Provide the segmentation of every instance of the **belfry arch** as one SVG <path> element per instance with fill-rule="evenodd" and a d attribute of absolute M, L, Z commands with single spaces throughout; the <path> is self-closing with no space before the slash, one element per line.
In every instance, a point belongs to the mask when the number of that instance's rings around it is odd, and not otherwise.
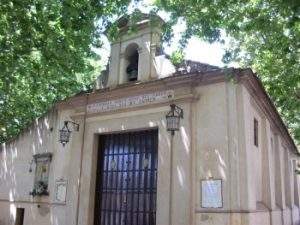
<path fill-rule="evenodd" d="M 120 18 L 116 23 L 120 31 L 118 37 L 114 40 L 112 40 L 111 47 L 111 56 L 109 64 L 109 69 L 107 87 L 115 87 L 118 85 L 139 81 L 140 82 L 147 81 L 158 78 L 159 74 L 157 65 L 161 65 L 160 61 L 156 64 L 156 50 L 158 46 L 161 46 L 161 41 L 162 27 L 164 22 L 160 17 L 155 17 L 154 20 L 157 21 L 157 26 L 152 26 L 149 15 L 143 14 L 139 22 L 135 21 L 133 22 L 137 25 L 134 32 L 130 32 L 131 23 L 133 23 L 130 18 L 124 17 Z"/>
<path fill-rule="evenodd" d="M 139 47 L 136 43 L 132 43 L 127 46 L 124 54 L 125 64 L 125 71 L 122 73 L 125 75 L 125 79 L 124 80 L 128 82 L 137 81 L 138 79 L 138 75 L 139 69 L 138 71 L 139 65 Z"/>

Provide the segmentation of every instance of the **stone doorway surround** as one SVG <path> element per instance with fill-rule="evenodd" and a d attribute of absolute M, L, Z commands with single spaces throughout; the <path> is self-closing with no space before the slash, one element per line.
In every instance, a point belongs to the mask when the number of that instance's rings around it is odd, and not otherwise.
<path fill-rule="evenodd" d="M 99 137 L 99 147 L 98 154 L 95 202 L 94 225 L 108 224 L 117 224 L 138 225 L 142 224 L 149 225 L 155 225 L 156 212 L 157 156 L 158 134 L 157 129 L 150 129 L 148 130 L 142 130 L 131 132 L 124 132 L 101 135 Z"/>

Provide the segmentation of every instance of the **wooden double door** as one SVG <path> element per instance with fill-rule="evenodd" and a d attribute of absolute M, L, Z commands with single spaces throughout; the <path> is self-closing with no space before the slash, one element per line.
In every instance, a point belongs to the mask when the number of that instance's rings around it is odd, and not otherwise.
<path fill-rule="evenodd" d="M 156 206 L 157 184 L 157 161 L 158 139 L 158 130 L 143 130 L 143 131 L 101 135 L 99 142 L 95 203 L 94 225 L 156 225 Z"/>

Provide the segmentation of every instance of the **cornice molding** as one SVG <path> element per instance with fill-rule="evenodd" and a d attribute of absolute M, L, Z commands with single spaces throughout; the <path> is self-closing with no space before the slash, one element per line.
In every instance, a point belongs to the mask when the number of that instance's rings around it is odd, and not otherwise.
<path fill-rule="evenodd" d="M 59 102 L 55 105 L 58 110 L 69 109 L 74 109 L 74 107 L 80 107 L 86 105 L 86 95 L 89 95 L 89 104 L 100 101 L 114 99 L 122 97 L 126 97 L 139 94 L 162 90 L 169 88 L 175 89 L 185 87 L 189 87 L 201 85 L 206 85 L 225 81 L 224 73 L 220 70 L 221 71 L 217 71 L 202 73 L 197 73 L 180 75 L 176 75 L 160 79 L 155 79 L 145 82 L 128 83 L 116 86 L 118 87 L 101 89 L 91 93 L 84 93 L 80 95 L 71 97 L 63 101 Z"/>
<path fill-rule="evenodd" d="M 295 144 L 277 110 L 273 103 L 266 92 L 261 82 L 251 69 L 236 69 L 230 68 L 228 69 L 222 69 L 214 71 L 201 73 L 201 72 L 189 74 L 183 74 L 170 76 L 165 78 L 151 80 L 146 82 L 126 83 L 113 88 L 106 88 L 90 93 L 85 93 L 81 95 L 72 97 L 56 104 L 56 108 L 59 110 L 84 108 L 86 104 L 86 95 L 89 95 L 89 104 L 101 101 L 111 100 L 120 98 L 120 96 L 125 97 L 168 89 L 175 89 L 186 87 L 193 87 L 206 85 L 229 81 L 229 79 L 234 79 L 235 82 L 243 84 L 246 87 L 250 94 L 269 120 L 272 127 L 277 129 L 273 132 L 276 134 L 281 134 L 286 145 L 298 155 L 300 154 Z"/>

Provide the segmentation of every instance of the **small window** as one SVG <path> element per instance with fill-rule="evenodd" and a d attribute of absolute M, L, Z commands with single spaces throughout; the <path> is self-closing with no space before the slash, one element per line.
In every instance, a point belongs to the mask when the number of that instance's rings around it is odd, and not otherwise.
<path fill-rule="evenodd" d="M 254 144 L 257 148 L 258 146 L 258 140 L 259 142 L 258 137 L 258 122 L 256 118 L 254 118 Z"/>
<path fill-rule="evenodd" d="M 46 195 L 50 194 L 48 192 L 48 178 L 49 174 L 50 164 L 52 157 L 52 153 L 46 153 L 42 154 L 37 154 L 33 156 L 36 165 L 35 169 L 35 173 L 34 186 L 33 190 L 30 194 L 34 196 L 38 195 L 39 196 Z"/>
<path fill-rule="evenodd" d="M 23 225 L 24 223 L 24 219 L 25 209 L 23 208 L 17 208 L 16 210 L 16 214 L 15 225 Z"/>
<path fill-rule="evenodd" d="M 274 141 L 272 137 L 271 137 L 270 141 L 271 139 L 271 150 L 274 151 Z"/>

